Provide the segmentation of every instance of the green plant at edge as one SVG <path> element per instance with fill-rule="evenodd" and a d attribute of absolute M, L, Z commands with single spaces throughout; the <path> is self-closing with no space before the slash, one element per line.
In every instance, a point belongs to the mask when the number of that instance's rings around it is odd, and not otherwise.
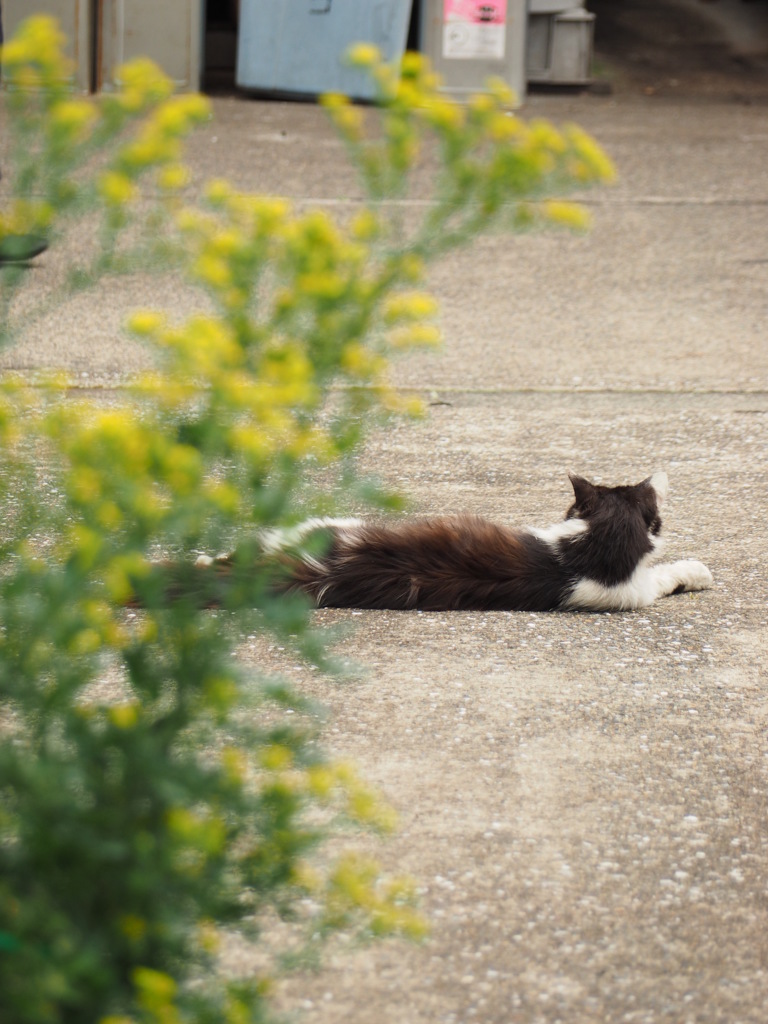
<path fill-rule="evenodd" d="M 277 636 L 322 665 L 326 654 L 305 602 L 275 598 L 253 565 L 259 534 L 335 508 L 341 496 L 363 500 L 353 460 L 376 416 L 417 409 L 387 382 L 387 365 L 394 351 L 437 342 L 434 301 L 421 289 L 427 261 L 497 223 L 517 230 L 539 221 L 585 226 L 581 208 L 545 197 L 612 175 L 610 164 L 596 145 L 576 128 L 524 123 L 507 109 L 511 98 L 498 83 L 462 108 L 443 98 L 425 61 L 409 54 L 398 74 L 365 45 L 350 55 L 378 81 L 381 99 L 374 127 L 341 96 L 324 101 L 366 186 L 371 201 L 344 225 L 322 211 L 296 212 L 286 200 L 242 195 L 222 180 L 209 183 L 199 204 L 182 201 L 188 175 L 180 159 L 180 139 L 207 111 L 200 97 L 172 98 L 169 81 L 148 61 L 130 65 L 116 96 L 75 101 L 65 86 L 60 34 L 51 19 L 33 18 L 4 47 L 7 116 L 12 124 L 13 201 L 0 232 L 36 229 L 56 239 L 85 196 L 102 218 L 92 262 L 69 280 L 72 288 L 91 286 L 120 266 L 134 227 L 148 227 L 207 294 L 209 312 L 176 323 L 160 310 L 137 311 L 129 326 L 153 354 L 152 369 L 107 403 L 76 398 L 61 375 L 36 388 L 7 376 L 0 389 L 0 494 L 4 524 L 0 542 L 0 1010 L 1 1024 L 239 1024 L 267 1019 L 271 980 L 299 933 L 316 945 L 338 929 L 371 935 L 424 934 L 409 881 L 383 877 L 367 858 L 348 852 L 329 860 L 323 842 L 343 828 L 390 830 L 393 814 L 347 764 L 327 758 L 314 711 L 293 687 L 249 667 L 235 652 L 244 635 Z M 194 577 L 191 553 L 228 547 L 241 571 L 218 612 L 202 611 L 193 598 L 169 603 L 152 567 L 157 552 L 174 557 Z M 438 161 L 435 202 L 403 233 L 396 205 L 424 153 Z M 227 935 L 252 942 L 263 967 L 232 981 L 217 969 L 219 945 Z M 14 304 L 25 279 L 17 267 L 0 267 L 0 331 L 8 341 L 16 331 Z M 162 199 L 148 214 L 139 187 L 151 174 Z M 142 611 L 126 610 L 130 597 L 139 596 Z"/>

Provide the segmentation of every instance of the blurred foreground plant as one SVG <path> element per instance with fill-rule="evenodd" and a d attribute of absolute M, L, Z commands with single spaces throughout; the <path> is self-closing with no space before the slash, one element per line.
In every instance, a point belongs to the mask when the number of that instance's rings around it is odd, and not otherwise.
<path fill-rule="evenodd" d="M 200 97 L 171 99 L 169 81 L 147 61 L 125 68 L 121 92 L 96 100 L 73 100 L 62 82 L 61 40 L 52 21 L 36 18 L 6 45 L 7 113 L 15 132 L 12 218 L 53 236 L 85 196 L 98 205 L 103 229 L 91 264 L 70 279 L 76 288 L 120 267 L 118 237 L 131 220 L 156 232 L 208 295 L 208 311 L 179 324 L 157 311 L 136 312 L 129 326 L 153 354 L 153 370 L 107 402 L 77 400 L 63 378 L 34 389 L 7 378 L 0 389 L 0 493 L 4 524 L 0 544 L 0 1023 L 5 1024 L 233 1024 L 264 1019 L 270 979 L 282 957 L 339 929 L 418 935 L 424 931 L 407 881 L 381 878 L 370 861 L 345 852 L 335 863 L 322 855 L 322 841 L 344 825 L 389 829 L 393 817 L 349 766 L 328 760 L 318 745 L 316 718 L 296 690 L 253 670 L 232 653 L 244 636 L 276 635 L 322 665 L 325 651 L 302 600 L 275 597 L 253 566 L 259 532 L 333 510 L 340 495 L 363 494 L 350 465 L 373 414 L 414 408 L 387 383 L 387 362 L 393 350 L 437 341 L 434 301 L 419 289 L 428 259 L 501 219 L 518 228 L 540 219 L 582 224 L 578 207 L 538 202 L 550 190 L 610 177 L 610 164 L 578 130 L 523 124 L 503 108 L 508 99 L 499 86 L 461 108 L 442 98 L 424 61 L 409 55 L 400 78 L 364 46 L 352 58 L 369 65 L 381 86 L 380 126 L 373 131 L 342 97 L 325 100 L 372 197 L 344 226 L 322 211 L 297 212 L 284 200 L 240 195 L 224 181 L 210 182 L 199 205 L 140 205 L 139 182 L 152 172 L 156 191 L 176 197 L 189 178 L 180 160 L 179 140 L 206 112 Z M 194 590 L 191 552 L 233 548 L 239 570 L 217 613 L 201 611 L 193 595 L 168 605 L 151 563 L 158 553 L 177 558 Z M 420 222 L 403 231 L 395 203 L 431 134 L 439 153 L 438 192 Z M 255 941 L 253 976 L 232 981 L 216 969 L 219 944 L 234 939 Z M 22 270 L 0 266 L 5 334 Z M 107 165 L 84 160 L 101 149 Z M 136 595 L 143 611 L 125 610 Z"/>
<path fill-rule="evenodd" d="M 136 59 L 117 70 L 120 90 L 95 99 L 73 96 L 71 85 L 72 66 L 61 50 L 65 40 L 53 19 L 41 15 L 27 20 L 2 49 L 6 131 L 10 148 L 2 169 L 12 197 L 0 203 L 0 257 L 8 240 L 17 237 L 40 237 L 54 243 L 74 219 L 95 241 L 86 259 L 69 268 L 64 292 L 94 286 L 104 275 L 169 258 L 166 228 L 178 194 L 187 182 L 186 170 L 180 162 L 182 141 L 192 128 L 211 116 L 207 100 L 200 95 L 173 96 L 173 82 L 147 59 Z M 5 265 L 0 280 L 0 345 L 7 344 L 12 335 L 11 302 L 25 278 L 23 265 Z M 94 211 L 95 219 L 82 219 Z M 144 199 L 137 215 L 138 199 Z"/>

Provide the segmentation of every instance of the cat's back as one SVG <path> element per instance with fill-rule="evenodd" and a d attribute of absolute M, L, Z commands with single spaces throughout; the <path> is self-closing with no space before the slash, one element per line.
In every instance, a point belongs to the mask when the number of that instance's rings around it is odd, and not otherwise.
<path fill-rule="evenodd" d="M 551 545 L 526 530 L 515 529 L 471 514 L 378 523 L 361 523 L 357 528 L 336 538 L 326 559 L 326 573 L 320 601 L 323 605 L 440 610 L 546 609 L 556 607 L 562 598 L 563 579 Z"/>

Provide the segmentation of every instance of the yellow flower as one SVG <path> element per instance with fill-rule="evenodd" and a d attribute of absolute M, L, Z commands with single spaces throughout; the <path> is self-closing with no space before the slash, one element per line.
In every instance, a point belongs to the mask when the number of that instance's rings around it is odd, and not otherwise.
<path fill-rule="evenodd" d="M 55 104 L 50 108 L 49 119 L 49 131 L 63 136 L 71 140 L 84 141 L 87 137 L 90 129 L 98 115 L 92 103 L 86 100 L 76 99 L 66 99 Z"/>
<path fill-rule="evenodd" d="M 321 764 L 312 766 L 306 771 L 306 778 L 309 790 L 315 797 L 322 799 L 326 799 L 332 792 L 336 784 L 336 775 L 331 766 Z"/>
<path fill-rule="evenodd" d="M 341 359 L 341 368 L 348 374 L 356 378 L 371 379 L 386 369 L 386 361 L 368 350 L 362 343 L 352 342 L 345 346 Z"/>
<path fill-rule="evenodd" d="M 215 480 L 207 480 L 203 486 L 203 494 L 219 511 L 227 515 L 236 515 L 240 507 L 240 492 L 235 486 L 225 481 Z"/>
<path fill-rule="evenodd" d="M 131 597 L 133 593 L 131 578 L 137 578 L 148 575 L 149 569 L 148 564 L 138 553 L 134 553 L 114 557 L 106 567 L 104 573 L 104 580 L 107 592 L 114 604 L 121 605 Z"/>
<path fill-rule="evenodd" d="M 406 252 L 400 256 L 399 270 L 405 280 L 411 284 L 415 284 L 421 281 L 424 275 L 424 263 L 421 257 L 414 253 Z"/>
<path fill-rule="evenodd" d="M 224 676 L 213 676 L 206 679 L 204 685 L 204 691 L 208 705 L 215 711 L 225 712 L 233 705 L 238 695 L 237 685 L 233 680 Z"/>
<path fill-rule="evenodd" d="M 139 1004 L 146 1013 L 142 1015 L 142 1019 L 151 1019 L 160 1024 L 181 1024 L 181 1016 L 174 1002 L 178 988 L 177 983 L 170 975 L 145 967 L 136 967 L 132 974 L 132 979 L 137 990 L 137 1000 Z"/>
<path fill-rule="evenodd" d="M 249 461 L 255 466 L 260 467 L 267 463 L 274 453 L 276 448 L 276 441 L 262 427 L 243 424 L 238 424 L 230 429 L 228 436 L 228 441 L 233 451 Z"/>
<path fill-rule="evenodd" d="M 11 207 L 4 215 L 0 214 L 0 237 L 8 233 L 22 234 L 44 229 L 49 226 L 55 214 L 53 207 L 48 203 L 35 200 L 21 199 L 16 199 Z"/>
<path fill-rule="evenodd" d="M 555 223 L 578 230 L 587 230 L 591 225 L 591 217 L 588 210 L 576 203 L 551 200 L 543 204 L 545 216 L 550 220 Z"/>
<path fill-rule="evenodd" d="M 108 532 L 113 531 L 121 525 L 124 519 L 123 514 L 114 501 L 104 501 L 98 505 L 95 511 L 95 517 L 97 522 Z"/>
<path fill-rule="evenodd" d="M 184 208 L 176 215 L 176 223 L 180 231 L 190 234 L 204 234 L 208 228 L 210 223 L 210 219 L 196 210 L 189 208 Z"/>
<path fill-rule="evenodd" d="M 291 880 L 294 884 L 310 893 L 318 893 L 322 889 L 323 881 L 322 874 L 316 869 L 305 861 L 299 861 L 293 866 Z"/>
<path fill-rule="evenodd" d="M 1 46 L 0 53 L 6 74 L 13 71 L 14 67 L 26 65 L 33 57 L 33 53 L 26 39 L 20 35 Z"/>
<path fill-rule="evenodd" d="M 71 527 L 69 535 L 69 543 L 80 565 L 87 569 L 91 568 L 96 562 L 102 553 L 104 542 L 103 535 L 84 525 L 79 524 Z"/>
<path fill-rule="evenodd" d="M 492 117 L 488 125 L 488 130 L 493 141 L 501 141 L 524 138 L 527 134 L 527 129 L 517 117 L 511 116 L 507 113 L 499 112 Z"/>
<path fill-rule="evenodd" d="M 192 122 L 198 122 L 206 120 L 211 117 L 212 110 L 210 101 L 204 96 L 198 93 L 192 93 L 177 97 L 177 103 L 184 111 L 188 120 Z"/>
<path fill-rule="evenodd" d="M 271 744 L 263 749 L 260 753 L 260 762 L 262 767 L 270 771 L 279 771 L 284 770 L 292 765 L 293 759 L 293 755 L 289 747 L 279 744 Z"/>
<path fill-rule="evenodd" d="M 115 78 L 126 98 L 130 98 L 132 105 L 138 97 L 141 107 L 150 103 L 167 98 L 173 91 L 173 82 L 155 63 L 147 58 L 139 57 L 118 67 L 115 72 Z"/>
<path fill-rule="evenodd" d="M 188 185 L 190 177 L 189 170 L 182 164 L 171 164 L 163 168 L 158 175 L 158 184 L 167 191 L 175 191 Z"/>
<path fill-rule="evenodd" d="M 28 43 L 31 48 L 36 59 L 43 61 L 52 61 L 58 53 L 66 44 L 66 37 L 60 30 L 56 21 L 53 17 L 45 15 L 38 15 L 29 18 L 22 26 L 22 36 Z"/>
<path fill-rule="evenodd" d="M 392 345 L 396 348 L 409 348 L 422 346 L 429 347 L 437 347 L 441 341 L 440 331 L 436 325 L 425 323 L 415 323 L 394 332 L 390 337 Z"/>
<path fill-rule="evenodd" d="M 117 154 L 115 165 L 128 171 L 139 172 L 153 165 L 162 163 L 176 156 L 177 147 L 161 136 L 148 132 L 143 132 L 139 138 L 121 147 Z"/>
<path fill-rule="evenodd" d="M 178 346 L 196 370 L 210 376 L 214 375 L 218 369 L 238 366 L 242 361 L 242 352 L 234 332 L 226 323 L 210 317 L 196 316 L 189 321 L 177 337 Z"/>
<path fill-rule="evenodd" d="M 133 182 L 123 174 L 116 171 L 106 171 L 99 180 L 99 189 L 100 193 L 108 205 L 118 207 L 123 206 L 130 202 L 136 195 L 137 190 Z"/>
<path fill-rule="evenodd" d="M 213 236 L 211 240 L 211 247 L 218 255 L 227 256 L 231 255 L 243 246 L 243 240 L 236 230 L 232 229 L 225 229 Z"/>
<path fill-rule="evenodd" d="M 580 159 L 581 166 L 577 176 L 609 183 L 616 179 L 616 170 L 610 159 L 601 148 L 585 131 L 576 125 L 570 124 L 565 126 L 564 133 L 566 139 Z"/>
<path fill-rule="evenodd" d="M 381 53 L 375 45 L 368 43 L 357 43 L 350 47 L 347 51 L 346 57 L 348 62 L 353 66 L 363 68 L 369 68 L 378 63 L 381 59 Z"/>
<path fill-rule="evenodd" d="M 137 723 L 139 719 L 139 705 L 135 702 L 126 702 L 128 703 L 117 704 L 108 708 L 107 715 L 110 722 L 119 729 L 127 730 L 133 728 Z"/>
<path fill-rule="evenodd" d="M 125 914 L 120 917 L 118 921 L 118 926 L 121 932 L 128 938 L 133 941 L 140 940 L 146 934 L 147 926 L 146 920 L 134 914 Z"/>
<path fill-rule="evenodd" d="M 382 228 L 381 223 L 375 212 L 369 209 L 364 209 L 354 216 L 350 228 L 350 232 L 353 237 L 361 241 L 369 241 L 375 239 L 380 235 Z"/>
<path fill-rule="evenodd" d="M 401 72 L 404 78 L 421 78 L 423 74 L 429 70 L 429 62 L 425 56 L 419 52 L 409 51 L 404 54 L 401 64 Z"/>
<path fill-rule="evenodd" d="M 232 282 L 232 273 L 229 264 L 223 259 L 211 253 L 202 253 L 195 263 L 193 268 L 195 275 L 208 285 L 214 288 L 219 289 L 229 286 Z"/>
<path fill-rule="evenodd" d="M 199 450 L 190 445 L 173 444 L 164 455 L 163 464 L 163 471 L 165 480 L 176 498 L 188 496 L 199 489 L 202 472 L 202 459 Z"/>
<path fill-rule="evenodd" d="M 397 94 L 401 82 L 399 70 L 388 64 L 381 63 L 376 65 L 371 65 L 371 73 L 377 85 L 382 98 L 386 101 L 391 101 Z"/>
<path fill-rule="evenodd" d="M 90 466 L 76 465 L 72 468 L 69 478 L 69 493 L 73 499 L 83 505 L 88 505 L 92 504 L 101 497 L 103 482 L 98 472 Z"/>
<path fill-rule="evenodd" d="M 130 317 L 127 325 L 129 330 L 133 333 L 141 337 L 151 337 L 156 335 L 161 329 L 165 322 L 165 318 L 162 314 L 155 311 L 146 310 L 148 311 L 136 311 Z"/>
<path fill-rule="evenodd" d="M 464 125 L 464 112 L 460 105 L 442 96 L 430 96 L 422 105 L 419 113 L 422 119 L 439 131 L 455 131 Z"/>
<path fill-rule="evenodd" d="M 155 112 L 151 122 L 152 126 L 163 134 L 178 136 L 185 134 L 194 122 L 201 121 L 209 115 L 210 109 L 206 100 L 200 96 L 183 96 L 172 98 L 163 103 Z"/>
<path fill-rule="evenodd" d="M 75 655 L 81 655 L 90 654 L 100 649 L 101 645 L 101 638 L 100 634 L 97 630 L 90 628 L 86 628 L 75 634 L 68 645 L 68 651 Z"/>
<path fill-rule="evenodd" d="M 334 123 L 337 128 L 347 136 L 351 141 L 355 141 L 361 137 L 363 124 L 363 117 L 359 108 L 348 106 L 339 106 L 337 107 L 330 107 L 331 115 Z"/>
<path fill-rule="evenodd" d="M 502 79 L 497 76 L 492 76 L 485 81 L 486 87 L 494 98 L 502 105 L 508 107 L 516 106 L 518 103 L 518 97 L 514 90 Z"/>
<path fill-rule="evenodd" d="M 529 137 L 533 145 L 537 146 L 542 150 L 557 154 L 563 153 L 566 149 L 566 142 L 564 138 L 550 122 L 542 119 L 534 119 L 529 124 Z"/>
<path fill-rule="evenodd" d="M 213 179 L 207 183 L 205 190 L 205 195 L 209 202 L 215 205 L 220 205 L 225 203 L 233 197 L 233 190 L 231 185 L 225 179 Z"/>
<path fill-rule="evenodd" d="M 67 42 L 55 19 L 47 15 L 37 15 L 29 18 L 21 24 L 14 38 L 8 41 L 2 48 L 2 60 L 7 79 L 14 84 L 21 86 L 27 85 L 52 84 L 63 81 L 71 76 L 75 65 L 61 53 Z"/>
<path fill-rule="evenodd" d="M 226 838 L 226 827 L 221 819 L 213 815 L 193 812 L 187 808 L 179 806 L 172 808 L 167 812 L 166 819 L 169 830 L 179 839 L 193 847 L 207 854 L 215 854 L 221 850 Z"/>
<path fill-rule="evenodd" d="M 334 301 L 340 299 L 347 287 L 347 282 L 340 274 L 330 271 L 303 274 L 298 278 L 297 285 L 301 293 L 311 297 Z"/>
<path fill-rule="evenodd" d="M 399 293 L 389 298 L 385 306 L 384 317 L 386 323 L 391 324 L 404 320 L 417 320 L 424 319 L 434 316 L 437 312 L 437 302 L 430 294 L 423 292 Z"/>
<path fill-rule="evenodd" d="M 472 112 L 481 116 L 486 115 L 492 112 L 496 109 L 496 103 L 491 95 L 483 93 L 471 95 L 468 101 L 468 107 Z"/>
<path fill-rule="evenodd" d="M 217 929 L 215 921 L 204 919 L 198 922 L 197 935 L 201 948 L 211 955 L 217 953 L 221 945 L 221 938 Z"/>
<path fill-rule="evenodd" d="M 348 796 L 348 812 L 357 822 L 371 826 L 383 832 L 391 832 L 396 828 L 398 819 L 394 809 L 381 801 L 374 792 L 362 786 L 357 786 Z"/>
<path fill-rule="evenodd" d="M 242 783 L 245 777 L 248 764 L 247 759 L 244 753 L 240 748 L 232 746 L 225 746 L 220 753 L 220 760 L 225 773 L 229 780 L 235 783 Z"/>
<path fill-rule="evenodd" d="M 344 94 L 333 92 L 325 93 L 320 96 L 320 104 L 330 110 L 336 110 L 344 107 L 348 107 L 351 103 L 350 99 Z"/>
<path fill-rule="evenodd" d="M 145 993 L 150 993 L 170 999 L 177 991 L 177 983 L 168 975 L 146 967 L 136 967 L 133 972 L 134 983 Z"/>

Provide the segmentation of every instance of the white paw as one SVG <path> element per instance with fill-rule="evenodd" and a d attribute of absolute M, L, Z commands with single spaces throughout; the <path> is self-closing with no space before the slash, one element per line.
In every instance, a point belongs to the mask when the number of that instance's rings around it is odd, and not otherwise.
<path fill-rule="evenodd" d="M 713 578 L 711 572 L 702 562 L 695 560 L 685 560 L 675 563 L 675 570 L 679 580 L 687 591 L 695 591 L 709 588 L 713 583 Z"/>
<path fill-rule="evenodd" d="M 199 554 L 194 563 L 196 568 L 207 568 L 215 565 L 224 564 L 228 565 L 231 561 L 231 554 L 221 553 L 215 557 L 205 554 Z"/>

